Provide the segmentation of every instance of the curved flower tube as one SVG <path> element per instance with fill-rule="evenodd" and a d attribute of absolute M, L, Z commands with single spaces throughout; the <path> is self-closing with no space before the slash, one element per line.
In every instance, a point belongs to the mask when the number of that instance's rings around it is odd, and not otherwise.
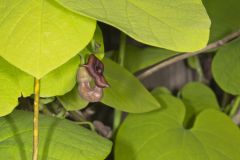
<path fill-rule="evenodd" d="M 109 87 L 109 85 L 103 75 L 104 67 L 103 63 L 92 54 L 89 56 L 88 63 L 80 67 L 79 67 L 77 75 L 78 89 L 79 95 L 84 99 L 90 102 L 97 102 L 101 100 L 103 96 L 103 88 Z M 94 81 L 95 85 L 94 87 L 91 87 L 90 82 Z"/>

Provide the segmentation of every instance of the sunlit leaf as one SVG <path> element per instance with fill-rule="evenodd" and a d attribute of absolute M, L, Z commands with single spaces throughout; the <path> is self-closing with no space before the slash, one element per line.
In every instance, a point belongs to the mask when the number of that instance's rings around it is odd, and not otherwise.
<path fill-rule="evenodd" d="M 88 18 L 72 13 L 53 1 L 45 0 L 38 1 L 24 0 L 25 1 L 14 0 L 8 1 L 4 0 L 0 2 L 0 55 L 9 62 L 24 71 L 35 77 L 40 78 L 65 63 L 85 47 L 92 38 L 95 28 L 96 22 Z"/>
<path fill-rule="evenodd" d="M 33 91 L 32 89 L 34 84 L 33 85 L 33 80 L 32 76 L 26 74 L 10 64 L 2 58 L 0 57 L 0 106 L 0 116 L 3 116 L 12 112 L 12 110 L 16 107 L 18 103 L 18 99 L 21 95 L 26 96 L 27 96 L 31 95 Z"/>
<path fill-rule="evenodd" d="M 172 2 L 171 0 L 150 0 L 146 1 L 140 0 L 111 0 L 113 1 L 103 0 L 88 1 L 80 0 L 55 0 L 65 7 L 75 12 L 95 19 L 111 25 L 118 28 L 138 41 L 151 45 L 177 51 L 192 51 L 200 49 L 204 47 L 208 40 L 210 25 L 210 21 L 201 0 L 180 0 Z"/>

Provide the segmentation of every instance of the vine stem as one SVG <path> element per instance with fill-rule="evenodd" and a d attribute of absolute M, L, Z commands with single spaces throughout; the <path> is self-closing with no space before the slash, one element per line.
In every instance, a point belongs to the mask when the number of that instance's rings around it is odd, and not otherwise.
<path fill-rule="evenodd" d="M 235 115 L 239 107 L 240 101 L 240 96 L 237 96 L 235 100 L 234 101 L 233 106 L 230 112 L 229 116 L 232 117 Z"/>
<path fill-rule="evenodd" d="M 211 43 L 204 48 L 200 50 L 194 52 L 190 52 L 182 54 L 176 55 L 176 56 L 159 63 L 149 67 L 150 68 L 145 69 L 142 73 L 137 76 L 139 79 L 143 79 L 151 75 L 160 69 L 170 65 L 177 62 L 185 59 L 202 53 L 206 53 L 206 51 L 207 51 L 218 48 L 231 41 L 234 39 L 238 38 L 240 35 L 240 31 L 237 31 L 230 34 L 223 38 L 212 43 Z"/>
<path fill-rule="evenodd" d="M 124 66 L 125 53 L 126 45 L 126 35 L 125 34 L 121 32 L 120 37 L 120 45 L 118 58 L 118 62 L 123 68 Z"/>
<path fill-rule="evenodd" d="M 125 34 L 121 32 L 120 37 L 120 44 L 118 58 L 118 62 L 123 68 L 124 66 L 125 50 L 126 46 L 126 36 Z M 117 130 L 121 122 L 122 112 L 119 110 L 115 109 L 114 112 L 113 130 L 113 132 L 114 134 Z"/>
<path fill-rule="evenodd" d="M 33 160 L 38 160 L 38 154 L 39 138 L 39 101 L 40 85 L 40 80 L 36 78 L 35 77 L 34 90 L 34 110 L 33 127 Z"/>

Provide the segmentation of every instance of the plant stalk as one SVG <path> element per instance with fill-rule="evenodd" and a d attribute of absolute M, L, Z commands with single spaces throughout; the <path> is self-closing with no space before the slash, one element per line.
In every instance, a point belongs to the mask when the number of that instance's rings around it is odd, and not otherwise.
<path fill-rule="evenodd" d="M 121 32 L 120 37 L 120 44 L 118 58 L 118 62 L 123 68 L 124 66 L 125 53 L 126 43 L 126 36 L 125 34 Z M 115 109 L 114 112 L 113 130 L 113 132 L 114 134 L 117 130 L 121 122 L 122 112 L 119 110 Z"/>
<path fill-rule="evenodd" d="M 235 99 L 231 110 L 229 116 L 232 117 L 236 114 L 239 107 L 240 101 L 240 96 L 237 96 L 236 99 Z"/>
<path fill-rule="evenodd" d="M 38 160 L 38 155 L 39 139 L 39 101 L 40 85 L 40 80 L 35 78 L 34 91 L 34 111 L 33 128 L 33 158 L 31 159 L 35 160 Z"/>
<path fill-rule="evenodd" d="M 126 35 L 125 34 L 121 32 L 120 37 L 120 45 L 118 58 L 118 62 L 123 68 L 124 66 L 125 53 L 126 45 Z"/>
<path fill-rule="evenodd" d="M 204 77 L 203 70 L 201 65 L 200 60 L 198 56 L 194 56 L 196 57 L 192 57 L 195 59 L 196 65 L 196 71 L 198 75 L 198 80 L 199 82 L 203 82 L 205 78 Z"/>

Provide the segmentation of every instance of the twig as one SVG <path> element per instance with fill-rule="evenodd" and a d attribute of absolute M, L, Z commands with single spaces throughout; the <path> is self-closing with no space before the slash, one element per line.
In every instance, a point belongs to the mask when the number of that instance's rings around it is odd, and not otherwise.
<path fill-rule="evenodd" d="M 39 137 L 39 101 L 40 85 L 40 80 L 35 78 L 34 93 L 35 94 L 34 97 L 34 112 L 33 129 L 33 160 L 37 160 L 38 158 L 38 153 Z"/>
<path fill-rule="evenodd" d="M 150 67 L 137 76 L 139 79 L 143 79 L 149 76 L 160 69 L 177 62 L 193 56 L 203 53 L 209 50 L 218 48 L 231 41 L 234 39 L 235 39 L 240 36 L 240 31 L 239 31 L 232 33 L 228 35 L 222 39 L 219 40 L 208 45 L 204 48 L 200 50 L 193 52 L 186 53 L 184 54 L 180 54 L 176 56 L 159 63 Z"/>

